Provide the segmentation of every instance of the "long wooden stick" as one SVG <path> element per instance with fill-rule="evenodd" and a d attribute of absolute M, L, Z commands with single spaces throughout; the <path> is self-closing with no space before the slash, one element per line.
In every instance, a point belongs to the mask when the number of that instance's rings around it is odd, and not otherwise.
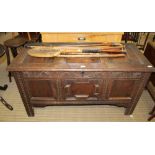
<path fill-rule="evenodd" d="M 126 55 L 124 54 L 106 54 L 94 55 L 90 54 L 92 55 L 75 55 L 77 56 L 73 55 L 59 55 L 56 57 L 67 57 L 71 58 L 75 57 L 73 58 L 78 57 L 78 58 L 81 57 L 87 58 L 86 57 L 88 58 L 89 57 L 95 57 L 102 58 L 103 57 L 107 58 L 110 57 L 108 58 L 112 57 L 111 58 L 115 57 L 115 58 L 119 57 L 123 57 Z"/>
<path fill-rule="evenodd" d="M 80 45 L 76 44 L 78 45 L 64 45 L 54 46 L 57 47 L 90 47 L 99 46 L 103 47 L 101 46 L 106 47 L 106 46 L 109 47 L 124 47 L 120 44 L 121 45 L 111 45 L 97 44 L 89 44 L 91 45 L 87 44 L 82 44 L 84 45 L 80 44 L 82 45 L 78 44 Z"/>
<path fill-rule="evenodd" d="M 61 53 L 74 53 L 72 52 L 81 53 L 99 53 L 110 52 L 111 54 L 111 52 L 115 53 L 119 53 L 124 52 L 125 54 L 125 50 L 119 49 L 114 50 L 116 49 L 61 49 L 61 51 L 60 49 Z"/>
<path fill-rule="evenodd" d="M 94 44 L 92 45 L 66 45 L 56 46 L 52 46 L 50 47 L 57 48 L 88 48 L 88 47 L 92 48 L 93 46 L 93 48 L 97 47 L 108 48 L 123 48 L 124 46 L 120 44 L 120 45 L 115 46 L 111 45 L 106 45 L 98 44 Z M 48 47 L 47 46 L 47 48 L 48 48 Z"/>
<path fill-rule="evenodd" d="M 61 50 L 66 49 L 97 49 L 110 50 L 108 49 L 114 50 L 118 49 L 120 50 L 124 47 L 109 47 L 107 46 L 103 47 L 105 46 L 101 47 L 96 46 L 92 47 L 88 46 L 90 47 L 69 47 L 65 46 L 67 47 L 53 47 L 53 49 L 57 49 Z"/>
<path fill-rule="evenodd" d="M 125 53 L 121 53 L 123 52 L 117 53 L 82 53 L 78 52 L 66 53 L 62 52 L 59 54 L 64 55 L 93 55 L 97 54 L 100 55 L 98 54 L 102 55 L 107 54 L 111 55 L 114 54 L 112 55 L 116 54 L 114 55 L 123 54 L 127 54 Z"/>

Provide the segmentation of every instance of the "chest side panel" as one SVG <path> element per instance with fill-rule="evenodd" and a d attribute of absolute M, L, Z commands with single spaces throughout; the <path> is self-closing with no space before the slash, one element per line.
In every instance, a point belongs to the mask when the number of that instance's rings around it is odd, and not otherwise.
<path fill-rule="evenodd" d="M 134 95 L 137 91 L 141 83 L 141 79 L 143 78 L 143 74 L 139 72 L 112 72 L 110 78 L 109 78 L 107 94 L 107 99 L 113 101 L 120 101 L 118 100 L 131 101 L 134 97 L 136 95 Z"/>

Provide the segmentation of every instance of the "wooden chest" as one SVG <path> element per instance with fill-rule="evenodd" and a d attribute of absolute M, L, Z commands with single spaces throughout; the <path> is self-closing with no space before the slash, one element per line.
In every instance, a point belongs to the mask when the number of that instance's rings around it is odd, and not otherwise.
<path fill-rule="evenodd" d="M 86 58 L 82 58 L 76 62 L 76 58 L 38 58 L 32 57 L 27 54 L 27 49 L 25 49 L 16 57 L 12 63 L 7 69 L 12 72 L 14 76 L 25 107 L 27 112 L 28 116 L 34 116 L 34 107 L 42 107 L 52 105 L 97 105 L 106 104 L 111 105 L 122 106 L 126 108 L 125 113 L 127 115 L 131 115 L 139 99 L 146 84 L 151 73 L 155 70 L 152 66 L 139 50 L 137 49 L 135 45 L 127 44 L 126 47 L 127 51 L 127 55 L 125 57 L 117 58 L 98 58 L 94 59 Z"/>

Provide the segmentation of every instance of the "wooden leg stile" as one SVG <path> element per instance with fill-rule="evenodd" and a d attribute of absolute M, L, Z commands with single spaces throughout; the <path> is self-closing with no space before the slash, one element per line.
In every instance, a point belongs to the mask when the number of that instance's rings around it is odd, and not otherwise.
<path fill-rule="evenodd" d="M 20 89 L 21 90 L 20 93 L 22 99 L 27 113 L 29 117 L 33 117 L 34 115 L 34 110 L 31 104 L 30 103 L 29 97 L 29 93 L 25 90 L 22 78 L 22 73 L 18 72 L 15 72 L 14 74 L 15 80 L 17 84 L 19 90 Z"/>
<path fill-rule="evenodd" d="M 10 65 L 10 56 L 9 49 L 6 45 L 5 47 L 5 50 L 7 58 L 7 65 Z M 12 82 L 11 77 L 11 72 L 8 73 L 9 78 L 9 82 Z"/>
<path fill-rule="evenodd" d="M 150 73 L 145 73 L 143 78 L 141 82 L 141 84 L 139 88 L 139 89 L 135 95 L 136 97 L 133 99 L 132 104 L 128 104 L 130 105 L 125 111 L 125 115 L 131 115 L 133 112 L 137 104 L 139 99 L 140 99 L 141 94 L 144 88 L 147 83 L 148 80 L 150 76 Z"/>

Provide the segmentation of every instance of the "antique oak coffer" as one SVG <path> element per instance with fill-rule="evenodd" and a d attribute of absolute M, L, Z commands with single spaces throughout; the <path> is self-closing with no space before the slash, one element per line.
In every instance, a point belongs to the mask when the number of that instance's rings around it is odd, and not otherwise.
<path fill-rule="evenodd" d="M 8 68 L 8 70 L 12 72 L 16 82 L 25 107 L 27 112 L 28 116 L 34 116 L 34 107 L 43 107 L 51 105 L 112 105 L 121 106 L 126 108 L 125 112 L 126 116 L 132 114 L 140 97 L 145 86 L 151 73 L 155 70 L 149 62 L 137 48 L 132 44 L 127 44 L 125 45 L 127 53 L 125 57 L 113 58 L 65 58 L 61 57 L 49 58 L 40 58 L 32 57 L 27 54 L 27 49 L 23 49 L 23 51 L 16 57 Z"/>

